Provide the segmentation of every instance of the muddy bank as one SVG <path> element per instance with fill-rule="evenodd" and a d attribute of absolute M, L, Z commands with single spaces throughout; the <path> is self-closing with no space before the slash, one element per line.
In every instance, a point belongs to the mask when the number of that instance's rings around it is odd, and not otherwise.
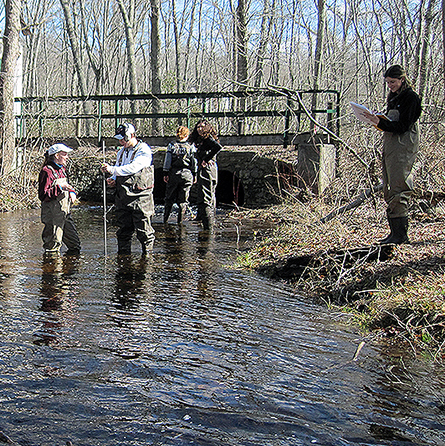
<path fill-rule="evenodd" d="M 445 215 L 443 207 L 439 207 L 430 215 L 412 210 L 410 230 L 410 244 L 397 246 L 378 246 L 375 241 L 386 235 L 387 227 L 381 213 L 367 204 L 351 214 L 339 217 L 325 224 L 319 223 L 320 216 L 327 213 L 323 206 L 319 207 L 314 203 L 304 205 L 300 203 L 282 206 L 262 211 L 262 218 L 273 220 L 277 229 L 261 236 L 253 249 L 242 254 L 238 260 L 238 266 L 252 269 L 271 278 L 291 283 L 298 291 L 327 305 L 336 311 L 340 309 L 350 314 L 354 323 L 358 323 L 363 329 L 404 344 L 406 348 L 418 353 L 428 351 L 436 359 L 444 359 L 445 327 Z M 234 217 L 242 220 L 246 215 L 250 218 L 261 211 L 247 211 Z"/>

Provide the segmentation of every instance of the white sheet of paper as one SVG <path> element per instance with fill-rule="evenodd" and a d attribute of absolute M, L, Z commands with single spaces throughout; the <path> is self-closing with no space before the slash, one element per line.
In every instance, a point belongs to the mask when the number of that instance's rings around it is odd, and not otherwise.
<path fill-rule="evenodd" d="M 375 124 L 368 118 L 364 115 L 364 112 L 367 112 L 371 114 L 375 114 L 372 112 L 366 107 L 362 105 L 353 102 L 349 102 L 355 115 L 360 121 L 373 125 Z"/>

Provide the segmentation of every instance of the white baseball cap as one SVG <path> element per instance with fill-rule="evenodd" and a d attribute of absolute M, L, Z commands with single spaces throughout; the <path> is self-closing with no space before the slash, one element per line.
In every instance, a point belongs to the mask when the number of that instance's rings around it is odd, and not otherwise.
<path fill-rule="evenodd" d="M 57 153 L 62 151 L 68 153 L 72 151 L 73 151 L 73 149 L 61 143 L 57 143 L 49 147 L 48 151 L 48 155 L 53 155 Z"/>

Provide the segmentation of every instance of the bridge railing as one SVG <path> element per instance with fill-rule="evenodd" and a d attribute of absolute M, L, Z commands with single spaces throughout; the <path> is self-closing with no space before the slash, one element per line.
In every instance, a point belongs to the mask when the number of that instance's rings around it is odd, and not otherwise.
<path fill-rule="evenodd" d="M 75 138 L 82 139 L 91 138 L 101 140 L 103 136 L 111 136 L 119 123 L 125 120 L 135 122 L 139 137 L 165 138 L 175 134 L 176 127 L 181 124 L 191 127 L 197 119 L 204 117 L 214 122 L 219 135 L 234 145 L 261 145 L 270 144 L 286 146 L 291 143 L 293 136 L 309 130 L 309 122 L 304 111 L 304 107 L 326 126 L 339 133 L 340 100 L 339 93 L 335 90 L 310 90 L 298 92 L 303 105 L 297 101 L 292 93 L 258 90 L 224 92 L 121 95 L 30 97 L 16 98 L 15 102 L 20 104 L 20 114 L 16 115 L 17 133 L 19 140 L 39 138 Z M 318 104 L 324 104 L 324 107 L 312 109 L 312 98 L 316 95 Z"/>

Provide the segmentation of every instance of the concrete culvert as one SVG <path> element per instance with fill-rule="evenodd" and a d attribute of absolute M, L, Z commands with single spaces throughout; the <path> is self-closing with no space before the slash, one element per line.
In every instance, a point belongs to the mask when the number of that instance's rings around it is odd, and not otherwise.
<path fill-rule="evenodd" d="M 231 204 L 235 203 L 241 207 L 244 203 L 244 187 L 242 182 L 237 175 L 227 170 L 219 170 L 218 175 L 218 183 L 216 191 L 216 197 L 217 205 Z M 163 180 L 163 170 L 160 168 L 156 168 L 155 173 L 154 200 L 156 204 L 164 204 L 165 191 L 166 187 L 165 183 Z M 192 188 L 190 195 L 190 203 L 194 204 L 196 201 L 196 183 Z"/>
<path fill-rule="evenodd" d="M 235 204 L 239 206 L 244 206 L 244 187 L 242 182 L 236 174 L 227 170 L 219 170 L 218 175 L 218 184 L 216 190 L 216 198 L 217 204 Z"/>

